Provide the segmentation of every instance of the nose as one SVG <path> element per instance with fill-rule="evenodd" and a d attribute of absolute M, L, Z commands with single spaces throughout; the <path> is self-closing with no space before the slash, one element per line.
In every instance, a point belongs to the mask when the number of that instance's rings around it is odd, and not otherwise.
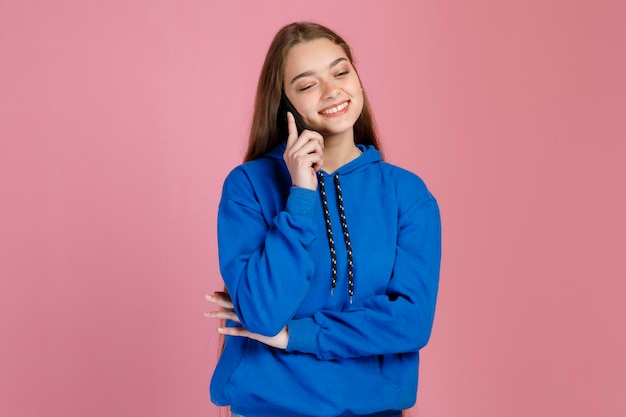
<path fill-rule="evenodd" d="M 329 99 L 333 99 L 338 96 L 340 88 L 333 82 L 334 81 L 328 80 L 324 83 L 323 96 L 324 98 Z"/>

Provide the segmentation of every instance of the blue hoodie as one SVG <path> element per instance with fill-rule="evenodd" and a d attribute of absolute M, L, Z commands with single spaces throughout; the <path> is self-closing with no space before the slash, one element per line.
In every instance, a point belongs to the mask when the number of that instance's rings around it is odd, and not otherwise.
<path fill-rule="evenodd" d="M 218 234 L 220 269 L 236 313 L 244 327 L 252 332 L 272 336 L 288 325 L 289 343 L 283 351 L 246 338 L 228 337 L 211 382 L 211 398 L 216 405 L 230 405 L 233 412 L 249 417 L 305 417 L 316 416 L 393 415 L 415 404 L 420 349 L 426 345 L 431 333 L 438 286 L 441 250 L 440 216 L 437 203 L 420 178 L 405 170 L 384 162 L 376 149 L 359 145 L 364 154 L 330 174 L 323 172 L 319 187 L 324 193 L 292 186 L 290 176 L 282 157 L 285 147 L 284 143 L 264 156 L 235 168 L 225 180 L 218 216 Z"/>

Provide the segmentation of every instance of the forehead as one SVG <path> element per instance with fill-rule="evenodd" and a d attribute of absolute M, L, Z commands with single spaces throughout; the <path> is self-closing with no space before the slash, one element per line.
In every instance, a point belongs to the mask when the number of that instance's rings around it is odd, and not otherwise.
<path fill-rule="evenodd" d="M 316 40 L 302 42 L 292 47 L 289 51 L 286 57 L 284 70 L 286 78 L 308 71 L 318 72 L 327 69 L 330 64 L 339 58 L 348 58 L 342 47 L 331 41 L 325 38 L 315 39 Z"/>

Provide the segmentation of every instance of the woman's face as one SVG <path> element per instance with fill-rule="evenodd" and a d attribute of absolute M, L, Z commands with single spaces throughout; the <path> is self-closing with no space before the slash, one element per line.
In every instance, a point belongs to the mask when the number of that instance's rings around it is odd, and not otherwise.
<path fill-rule="evenodd" d="M 284 91 L 298 112 L 309 129 L 314 130 L 327 137 L 348 135 L 352 140 L 353 136 L 353 126 L 360 115 L 363 107 L 363 93 L 358 75 L 346 55 L 342 47 L 327 39 L 323 38 L 300 43 L 291 48 L 287 55 L 284 70 Z"/>

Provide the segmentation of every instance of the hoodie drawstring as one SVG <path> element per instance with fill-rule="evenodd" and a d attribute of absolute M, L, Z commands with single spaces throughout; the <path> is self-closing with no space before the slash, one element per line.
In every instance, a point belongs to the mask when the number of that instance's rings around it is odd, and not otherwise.
<path fill-rule="evenodd" d="M 352 248 L 344 207 L 339 174 L 335 172 L 334 179 L 334 183 L 336 191 L 342 229 L 347 250 L 348 272 L 348 291 L 351 305 L 354 293 L 354 272 Z M 337 263 L 335 245 L 330 218 L 326 193 L 324 177 L 323 173 L 319 170 L 318 177 L 319 187 L 326 226 L 327 235 L 330 249 L 332 278 L 331 283 L 331 295 L 333 295 L 337 280 Z"/>

